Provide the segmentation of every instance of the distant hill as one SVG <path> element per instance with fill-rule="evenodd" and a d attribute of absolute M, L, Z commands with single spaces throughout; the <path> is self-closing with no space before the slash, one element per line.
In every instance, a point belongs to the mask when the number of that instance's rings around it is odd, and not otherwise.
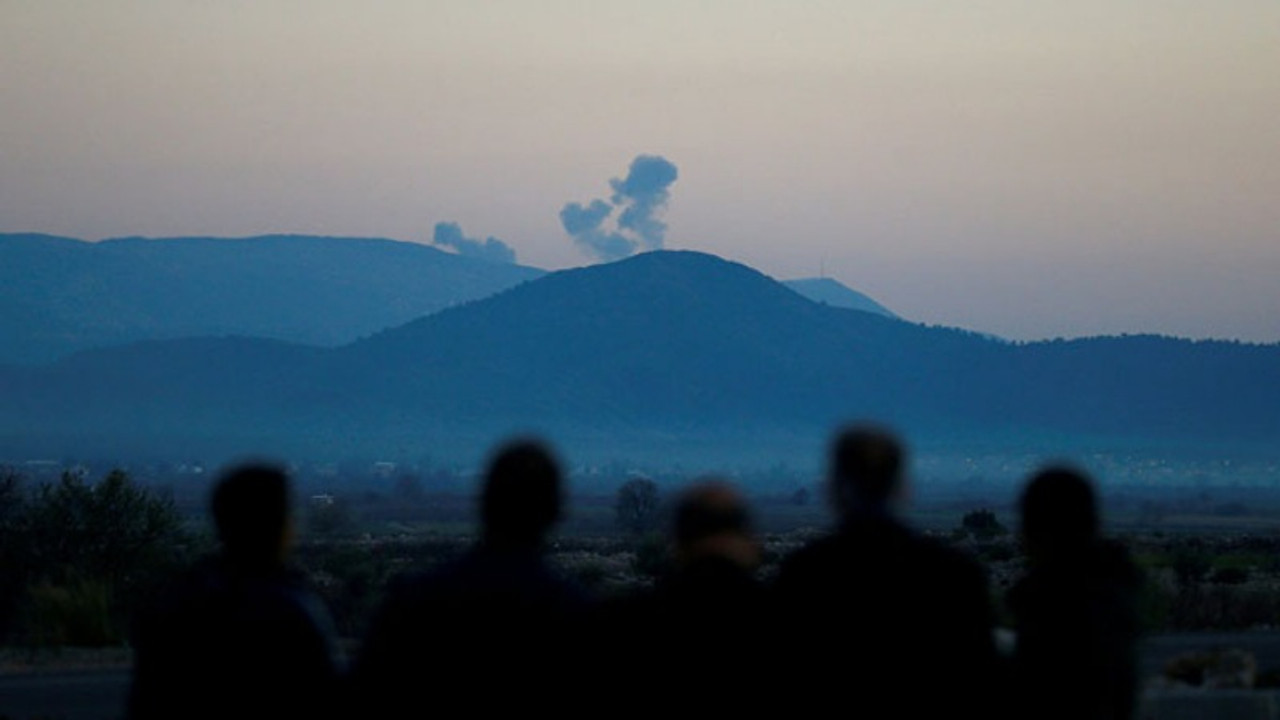
<path fill-rule="evenodd" d="M 786 286 L 813 301 L 836 307 L 859 310 L 896 318 L 897 315 L 879 303 L 864 294 L 850 288 L 831 278 L 822 277 L 797 279 L 784 281 Z"/>
<path fill-rule="evenodd" d="M 92 242 L 40 234 L 0 234 L 0 362 L 32 364 L 50 361 L 76 351 L 149 340 L 230 335 L 256 337 L 325 346 L 340 345 L 457 304 L 485 297 L 544 273 L 534 268 L 490 263 L 449 253 L 427 245 L 372 238 L 272 235 L 244 238 L 185 237 L 152 239 L 124 238 Z M 816 302 L 896 317 L 877 302 L 829 278 L 790 280 L 784 284 Z"/>
<path fill-rule="evenodd" d="M 127 238 L 90 242 L 46 235 L 0 234 L 0 341 L 0 362 L 40 363 L 83 349 L 147 340 L 232 334 L 264 337 L 318 345 L 338 345 L 458 303 L 483 297 L 544 274 L 541 270 L 462 257 L 420 244 L 381 239 L 278 235 L 234 239 L 189 237 L 160 239 Z"/>
<path fill-rule="evenodd" d="M 80 354 L 46 367 L 0 369 L 0 457 L 17 452 L 53 455 L 88 451 L 88 447 L 180 454 L 265 452 L 313 457 L 354 453 L 474 457 L 500 435 L 525 429 L 548 433 L 579 456 L 591 452 L 672 460 L 706 449 L 745 459 L 824 438 L 836 422 L 871 417 L 896 425 L 918 440 L 1007 445 L 1030 442 L 1097 445 L 1232 443 L 1273 449 L 1280 438 L 1280 347 L 1141 336 L 1020 344 L 813 303 L 751 268 L 697 252 L 652 252 L 619 262 L 553 273 L 485 299 L 462 304 L 332 350 L 243 338 L 151 342 Z"/>

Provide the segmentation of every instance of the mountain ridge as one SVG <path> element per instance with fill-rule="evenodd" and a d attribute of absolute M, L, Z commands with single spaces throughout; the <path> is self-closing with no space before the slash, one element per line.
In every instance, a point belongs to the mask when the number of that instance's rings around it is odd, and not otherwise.
<path fill-rule="evenodd" d="M 91 241 L 40 233 L 0 234 L 0 328 L 0 361 L 37 365 L 80 350 L 145 340 L 201 336 L 250 335 L 334 347 L 458 304 L 474 300 L 546 274 L 539 268 L 498 264 L 459 255 L 428 245 L 385 238 L 278 233 L 239 237 L 199 236 L 152 237 L 124 236 Z M 805 280 L 785 282 L 810 300 L 893 315 L 873 300 L 830 279 L 815 291 Z"/>
<path fill-rule="evenodd" d="M 875 314 L 813 303 L 752 268 L 698 252 L 649 252 L 617 263 L 559 271 L 331 349 L 239 338 L 160 341 L 87 352 L 41 368 L 0 369 L 0 393 L 14 400 L 0 411 L 0 448 L 47 447 L 91 437 L 119 448 L 199 443 L 225 448 L 264 438 L 291 452 L 318 454 L 393 446 L 399 452 L 451 452 L 480 447 L 512 431 L 534 431 L 599 448 L 640 445 L 669 458 L 717 443 L 755 454 L 801 437 L 822 437 L 835 423 L 869 417 L 899 427 L 913 437 L 1013 443 L 1039 438 L 1130 443 L 1244 442 L 1274 448 L 1280 427 L 1280 347 L 1141 336 L 1012 344 L 963 330 L 930 327 Z"/>
<path fill-rule="evenodd" d="M 839 307 L 864 311 L 895 318 L 900 317 L 886 307 L 863 293 L 855 290 L 832 278 L 826 276 L 814 278 L 801 278 L 783 281 L 786 286 L 813 301 Z"/>
<path fill-rule="evenodd" d="M 481 297 L 541 275 L 541 270 L 467 258 L 424 245 L 379 238 L 340 238 L 298 235 L 268 235 L 234 239 L 206 237 L 160 238 L 127 237 L 91 242 L 53 236 L 0 234 L 0 323 L 10 331 L 0 338 L 0 361 L 37 364 L 84 349 L 141 340 L 228 334 L 247 334 L 321 345 L 337 345 L 463 301 Z"/>

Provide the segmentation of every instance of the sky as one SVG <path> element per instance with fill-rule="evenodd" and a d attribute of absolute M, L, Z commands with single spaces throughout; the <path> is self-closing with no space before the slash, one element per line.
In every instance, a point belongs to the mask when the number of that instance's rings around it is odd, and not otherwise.
<path fill-rule="evenodd" d="M 552 269 L 597 262 L 561 226 L 562 207 L 608 196 L 637 156 L 661 156 L 679 170 L 654 218 L 665 224 L 664 247 L 712 252 L 781 279 L 824 274 L 866 293 L 906 318 L 1023 339 L 1140 332 L 1280 342 L 1280 4 L 1272 0 L 1125 1 L 767 0 L 530 1 L 140 0 L 0 0 L 0 232 L 38 232 L 81 237 L 320 233 L 431 242 L 437 223 L 457 223 L 462 238 L 499 238 L 526 264 Z"/>

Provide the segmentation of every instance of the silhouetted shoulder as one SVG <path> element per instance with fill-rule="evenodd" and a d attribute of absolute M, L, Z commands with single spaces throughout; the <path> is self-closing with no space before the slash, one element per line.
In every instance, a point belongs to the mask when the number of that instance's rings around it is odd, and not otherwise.
<path fill-rule="evenodd" d="M 1100 540 L 1095 547 L 1098 568 L 1101 576 L 1114 580 L 1122 586 L 1135 591 L 1140 587 L 1143 581 L 1142 573 L 1134 562 L 1127 547 L 1120 543 L 1109 540 Z"/>
<path fill-rule="evenodd" d="M 977 562 L 888 518 L 849 523 L 837 533 L 815 541 L 791 555 L 782 564 L 775 585 L 779 633 L 790 653 L 812 653 L 814 639 L 838 659 L 798 664 L 783 671 L 783 682 L 794 690 L 811 684 L 823 688 L 810 709 L 818 711 L 837 701 L 851 676 L 865 679 L 859 686 L 863 709 L 889 703 L 901 717 L 930 716 L 945 709 L 956 712 L 987 707 L 995 660 L 985 576 Z M 921 684 L 932 687 L 933 693 L 919 693 Z"/>
<path fill-rule="evenodd" d="M 746 715 L 760 708 L 762 691 L 772 678 L 770 662 L 779 655 L 770 648 L 768 597 L 756 576 L 761 554 L 747 501 L 731 483 L 716 477 L 703 477 L 683 489 L 672 506 L 669 561 L 653 588 L 610 601 L 597 616 L 593 639 L 590 681 L 603 698 L 626 698 L 628 713 L 637 715 L 694 713 L 727 716 Z M 636 678 L 653 678 L 637 693 Z"/>
<path fill-rule="evenodd" d="M 361 712 L 395 712 L 412 702 L 419 702 L 422 678 L 431 677 L 436 700 L 469 702 L 473 711 L 487 708 L 507 691 L 530 697 L 544 697 L 557 688 L 549 674 L 553 667 L 546 662 L 546 654 L 576 651 L 581 644 L 581 631 L 589 599 L 578 587 L 549 568 L 536 551 L 492 552 L 478 547 L 461 558 L 432 571 L 396 581 L 372 623 L 353 674 L 354 686 Z"/>
<path fill-rule="evenodd" d="M 831 448 L 829 470 L 830 496 L 839 520 L 836 532 L 799 550 L 782 563 L 775 585 L 775 636 L 792 662 L 782 672 L 782 684 L 789 696 L 801 698 L 797 715 L 827 712 L 834 706 L 849 707 L 852 715 L 868 709 L 880 714 L 888 706 L 899 717 L 966 716 L 991 712 L 990 692 L 995 666 L 990 606 L 984 574 L 976 562 L 909 528 L 897 518 L 895 510 L 903 488 L 904 449 L 892 433 L 873 426 L 852 426 L 837 433 Z M 858 679 L 856 692 L 850 692 L 850 679 Z M 814 652 L 814 645 L 820 643 L 826 652 Z M 800 689 L 816 689 L 800 696 Z"/>
<path fill-rule="evenodd" d="M 135 636 L 135 672 L 130 701 L 131 718 L 173 717 L 175 712 L 194 717 L 303 711 L 322 718 L 330 706 L 340 668 L 330 621 L 319 599 L 307 590 L 298 577 L 283 571 L 248 575 L 230 571 L 221 561 L 211 559 L 198 565 L 174 583 L 138 621 Z"/>
<path fill-rule="evenodd" d="M 1086 552 L 1034 566 L 1008 593 L 1008 602 L 1016 617 L 1029 626 L 1024 629 L 1031 636 L 1051 629 L 1065 639 L 1070 633 L 1057 632 L 1071 622 L 1083 627 L 1090 623 L 1106 622 L 1113 630 L 1116 623 L 1124 623 L 1129 636 L 1137 633 L 1137 601 L 1142 585 L 1142 575 L 1124 547 L 1116 543 L 1100 541 Z M 1076 640 L 1082 643 L 1086 638 L 1077 635 Z"/>
<path fill-rule="evenodd" d="M 1019 713 L 1048 718 L 1132 718 L 1137 696 L 1137 651 L 1140 626 L 1138 608 L 1141 576 L 1122 545 L 1100 538 L 1098 504 L 1090 477 L 1070 466 L 1051 466 L 1038 472 L 1029 482 L 1021 497 L 1022 535 L 1028 554 L 1028 570 L 1007 595 L 1017 634 L 1013 667 Z"/>
<path fill-rule="evenodd" d="M 465 556 L 434 571 L 404 580 L 395 591 L 404 595 L 403 601 L 415 604 L 465 604 L 466 617 L 475 617 L 489 623 L 501 623 L 514 612 L 531 611 L 568 614 L 580 611 L 587 605 L 587 596 L 580 588 L 547 565 L 541 554 L 533 550 L 521 551 L 490 551 L 480 546 Z M 482 617 L 487 610 L 504 612 L 498 617 Z"/>
<path fill-rule="evenodd" d="M 393 588 L 372 623 L 353 676 L 354 709 L 367 716 L 399 715 L 423 701 L 422 684 L 428 678 L 432 684 L 431 703 L 452 711 L 480 715 L 509 710 L 514 697 L 525 707 L 549 707 L 556 701 L 564 702 L 559 681 L 579 669 L 562 664 L 582 662 L 582 629 L 588 603 L 584 594 L 552 569 L 543 558 L 544 538 L 561 514 L 561 475 L 558 463 L 545 445 L 531 439 L 506 443 L 491 457 L 479 501 L 483 537 L 462 557 L 428 573 L 400 582 Z"/>
<path fill-rule="evenodd" d="M 976 561 L 932 538 L 920 534 L 894 521 L 886 519 L 860 523 L 814 541 L 792 553 L 781 564 L 776 587 L 783 592 L 790 591 L 792 583 L 835 585 L 849 585 L 851 589 L 866 577 L 849 573 L 870 573 L 880 576 L 902 576 L 913 585 L 960 580 L 985 584 L 984 572 Z M 878 592 L 896 592 L 890 588 L 879 588 Z"/>

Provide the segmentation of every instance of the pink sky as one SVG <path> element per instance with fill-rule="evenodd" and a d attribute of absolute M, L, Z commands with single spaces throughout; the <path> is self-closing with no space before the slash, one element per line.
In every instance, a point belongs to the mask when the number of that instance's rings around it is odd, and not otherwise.
<path fill-rule="evenodd" d="M 503 238 L 526 263 L 555 269 L 587 262 L 559 227 L 562 204 L 599 197 L 638 153 L 662 154 L 680 168 L 666 216 L 668 246 L 715 252 L 781 278 L 828 273 L 912 319 L 1024 338 L 1136 332 L 1280 342 L 1280 4 L 1273 0 L 1093 2 L 544 2 L 217 2 L 0 0 L 0 232 L 34 231 L 83 237 L 301 232 L 427 240 L 436 221 L 457 221 L 470 236 Z"/>

